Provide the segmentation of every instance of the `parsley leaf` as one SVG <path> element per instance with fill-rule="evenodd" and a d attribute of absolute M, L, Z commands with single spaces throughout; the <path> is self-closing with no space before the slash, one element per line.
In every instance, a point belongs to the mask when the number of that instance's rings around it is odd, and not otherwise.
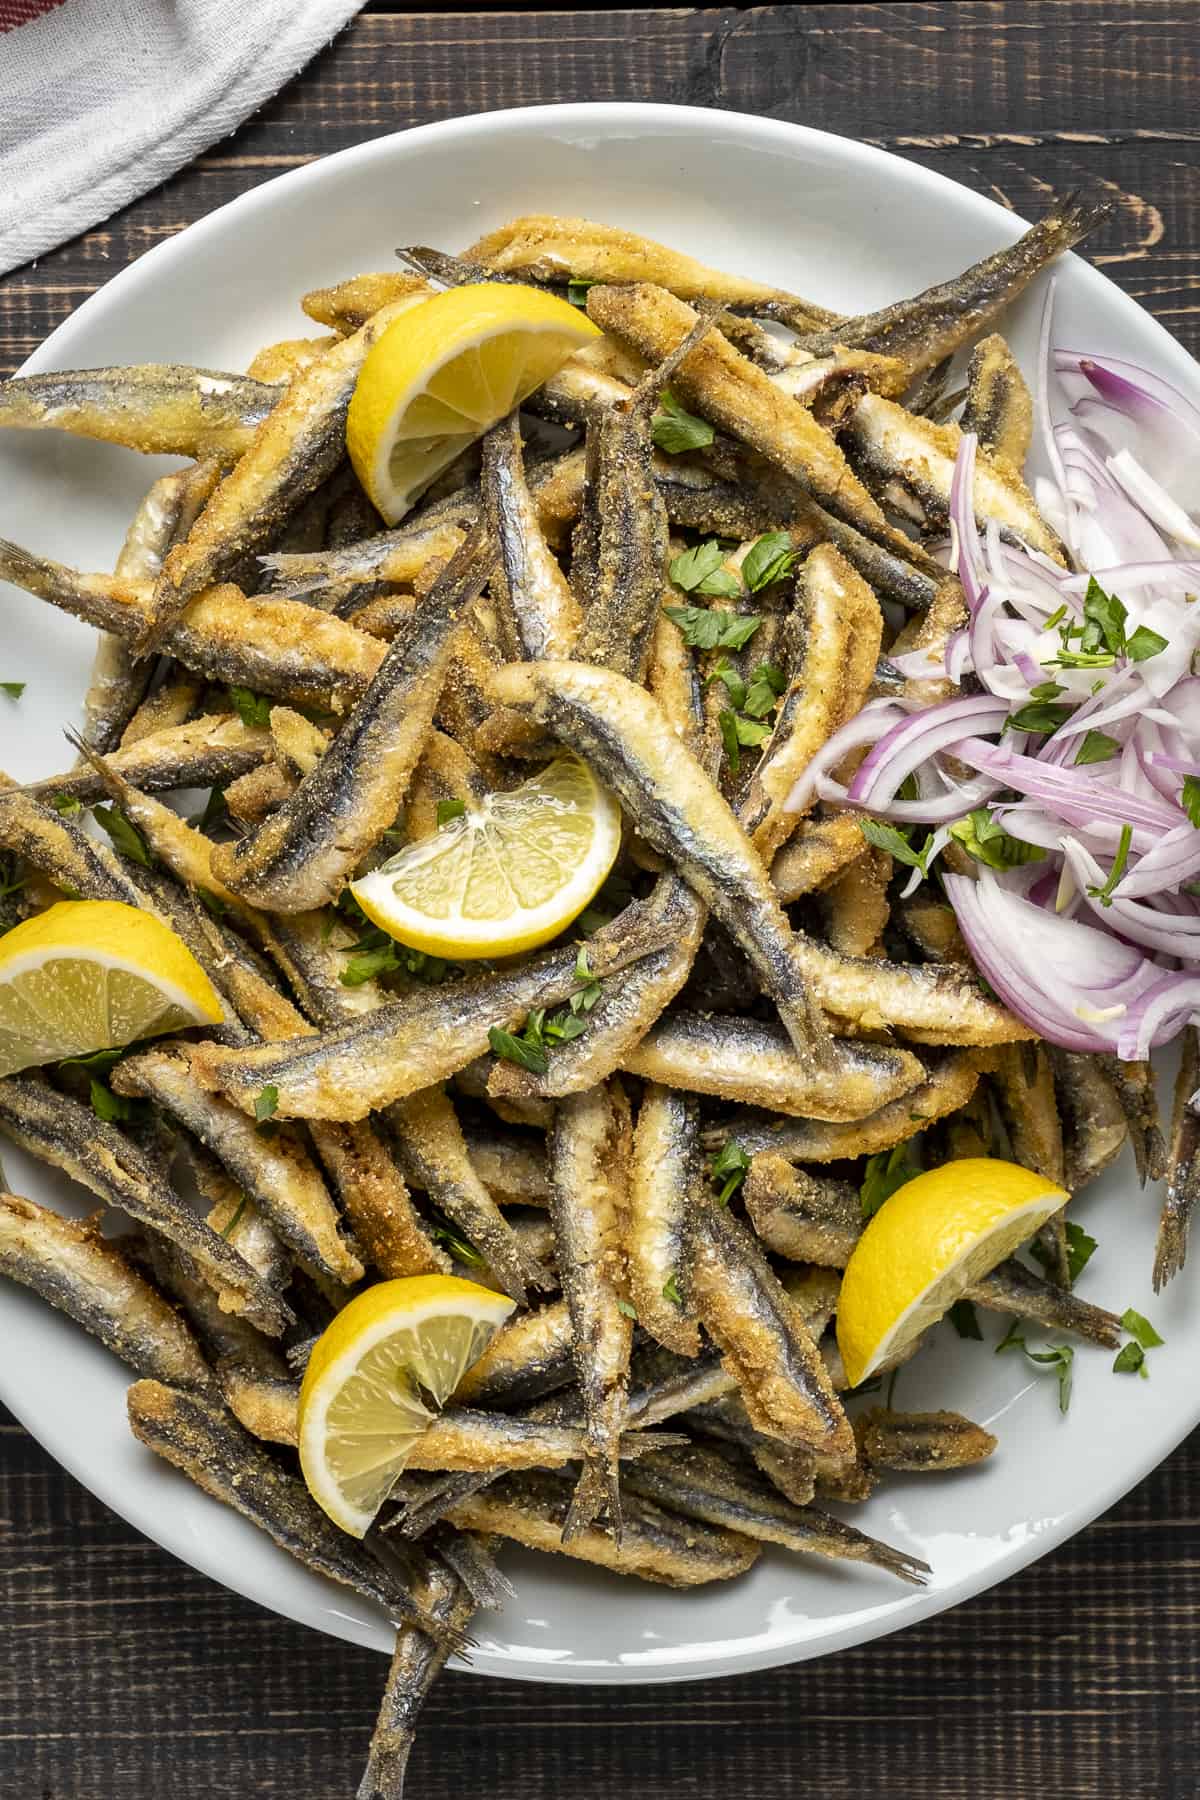
<path fill-rule="evenodd" d="M 1009 715 L 1005 726 L 1018 730 L 1049 734 L 1054 732 L 1070 718 L 1073 708 L 1064 704 L 1042 700 L 1033 700 Z"/>
<path fill-rule="evenodd" d="M 722 1184 L 717 1196 L 718 1204 L 726 1205 L 741 1186 L 750 1167 L 750 1159 L 738 1139 L 730 1137 L 720 1151 L 710 1159 L 708 1171 L 711 1181 Z"/>
<path fill-rule="evenodd" d="M 743 710 L 753 718 L 762 718 L 774 710 L 787 685 L 786 675 L 775 664 L 761 663 L 752 672 L 750 684 L 741 703 Z"/>
<path fill-rule="evenodd" d="M 706 678 L 705 685 L 718 680 L 726 687 L 733 708 L 739 708 L 745 703 L 747 692 L 746 684 L 739 672 L 727 658 L 722 658 L 714 672 Z"/>
<path fill-rule="evenodd" d="M 870 1219 L 890 1197 L 921 1171 L 919 1165 L 914 1159 L 910 1142 L 903 1142 L 888 1152 L 880 1152 L 867 1158 L 860 1188 L 860 1203 L 864 1218 Z"/>
<path fill-rule="evenodd" d="M 1128 612 L 1120 600 L 1104 591 L 1094 577 L 1090 577 L 1084 600 L 1083 610 L 1085 623 L 1081 641 L 1081 649 L 1086 652 L 1098 650 L 1102 642 L 1105 649 L 1114 654 L 1120 654 L 1125 648 L 1125 624 Z"/>
<path fill-rule="evenodd" d="M 452 820 L 465 814 L 465 803 L 460 799 L 438 800 L 436 807 L 436 823 L 438 827 Z"/>
<path fill-rule="evenodd" d="M 273 703 L 269 697 L 259 695 L 247 688 L 239 686 L 230 686 L 227 691 L 230 700 L 246 727 L 264 727 L 269 725 L 271 708 Z"/>
<path fill-rule="evenodd" d="M 580 278 L 572 277 L 568 280 L 567 291 L 567 296 L 569 303 L 578 307 L 586 308 L 586 300 L 588 292 L 592 286 L 601 284 L 597 278 Z"/>
<path fill-rule="evenodd" d="M 616 1301 L 617 1310 L 626 1317 L 636 1322 L 638 1316 L 635 1308 L 627 1301 L 619 1297 Z"/>
<path fill-rule="evenodd" d="M 23 681 L 0 681 L 0 689 L 8 696 L 14 700 L 20 699 L 28 685 Z"/>
<path fill-rule="evenodd" d="M 739 615 L 723 609 L 666 606 L 663 610 L 680 628 L 688 647 L 704 650 L 719 648 L 741 649 L 755 633 L 762 621 L 758 615 Z"/>
<path fill-rule="evenodd" d="M 98 805 L 93 808 L 93 815 L 110 839 L 117 851 L 141 866 L 148 868 L 152 866 L 151 855 L 141 835 L 118 806 L 103 807 Z"/>
<path fill-rule="evenodd" d="M 878 848 L 887 851 L 898 861 L 906 866 L 919 869 L 923 877 L 927 875 L 927 845 L 919 851 L 913 848 L 904 830 L 885 822 L 867 818 L 863 818 L 858 821 L 860 829 L 867 842 Z"/>
<path fill-rule="evenodd" d="M 1074 1351 L 1073 1347 L 1063 1344 L 1050 1346 L 1042 1351 L 1030 1350 L 1024 1337 L 1018 1334 L 1016 1329 L 1018 1321 L 1013 1318 L 1006 1335 L 996 1346 L 996 1354 L 1012 1350 L 1019 1350 L 1032 1362 L 1052 1368 L 1057 1375 L 1059 1390 L 1059 1411 L 1064 1414 L 1068 1411 L 1072 1392 Z"/>
<path fill-rule="evenodd" d="M 1200 778 L 1189 775 L 1184 777 L 1180 802 L 1192 825 L 1200 829 Z"/>
<path fill-rule="evenodd" d="M 741 573 L 749 592 L 756 592 L 784 578 L 795 566 L 797 556 L 788 531 L 775 531 L 760 536 L 751 547 L 743 560 Z"/>
<path fill-rule="evenodd" d="M 125 1053 L 127 1046 L 101 1049 L 83 1056 L 65 1059 L 56 1065 L 58 1071 L 77 1069 L 98 1077 L 107 1076 Z"/>
<path fill-rule="evenodd" d="M 430 1225 L 429 1234 L 434 1241 L 443 1245 L 454 1259 L 468 1266 L 486 1267 L 486 1259 L 476 1247 L 449 1224 L 439 1221 Z"/>
<path fill-rule="evenodd" d="M 82 802 L 76 797 L 64 793 L 60 793 L 53 796 L 51 802 L 54 811 L 59 815 L 65 817 L 72 816 L 82 811 Z"/>
<path fill-rule="evenodd" d="M 248 1204 L 246 1196 L 242 1194 L 234 1211 L 227 1222 L 220 1230 L 221 1237 L 227 1240 L 231 1240 L 239 1225 Z"/>
<path fill-rule="evenodd" d="M 672 558 L 669 568 L 670 580 L 683 591 L 726 597 L 737 597 L 742 591 L 741 583 L 722 567 L 727 553 L 715 539 L 710 539 Z"/>
<path fill-rule="evenodd" d="M 983 1336 L 979 1323 L 975 1306 L 970 1300 L 960 1299 L 951 1306 L 947 1315 L 959 1338 L 982 1341 Z"/>
<path fill-rule="evenodd" d="M 1097 1247 L 1097 1240 L 1089 1235 L 1078 1222 L 1067 1220 L 1065 1226 L 1067 1253 L 1068 1279 L 1072 1286 L 1089 1262 Z M 1057 1258 L 1051 1250 L 1036 1239 L 1029 1246 L 1031 1254 L 1048 1271 L 1057 1266 Z"/>
<path fill-rule="evenodd" d="M 1129 1307 L 1121 1316 L 1120 1322 L 1124 1330 L 1145 1350 L 1163 1345 L 1165 1340 L 1142 1314 Z"/>
<path fill-rule="evenodd" d="M 1100 887 L 1090 886 L 1088 891 L 1091 896 L 1098 899 L 1104 907 L 1111 906 L 1113 893 L 1124 871 L 1128 858 L 1132 835 L 1132 827 L 1126 823 L 1121 830 L 1117 852 L 1105 883 Z"/>
<path fill-rule="evenodd" d="M 1110 759 L 1119 754 L 1121 747 L 1119 742 L 1104 732 L 1090 728 L 1086 733 L 1074 759 L 1075 766 L 1082 766 Z"/>
<path fill-rule="evenodd" d="M 689 413 L 683 408 L 669 389 L 664 389 L 660 397 L 660 404 L 651 421 L 652 438 L 656 447 L 671 455 L 712 445 L 715 434 L 712 425 L 705 420 Z"/>
<path fill-rule="evenodd" d="M 736 713 L 724 708 L 717 716 L 724 750 L 729 763 L 730 771 L 735 775 L 739 772 L 741 758 Z"/>
<path fill-rule="evenodd" d="M 734 727 L 738 743 L 745 747 L 758 747 L 771 735 L 773 727 L 768 721 L 747 718 L 739 714 L 734 714 Z"/>
<path fill-rule="evenodd" d="M 273 1084 L 266 1084 L 256 1096 L 254 1104 L 254 1115 L 257 1122 L 262 1122 L 270 1119 L 277 1110 L 279 1096 L 277 1087 Z"/>
<path fill-rule="evenodd" d="M 678 1279 L 677 1272 L 673 1271 L 664 1285 L 662 1291 L 663 1298 L 681 1308 L 684 1304 L 684 1300 L 678 1286 Z"/>
<path fill-rule="evenodd" d="M 93 1112 L 101 1121 L 110 1123 L 125 1122 L 134 1117 L 133 1104 L 124 1097 L 113 1092 L 105 1083 L 93 1078 L 90 1082 L 90 1102 Z"/>
<path fill-rule="evenodd" d="M 354 954 L 340 974 L 340 984 L 353 989 L 381 975 L 399 967 L 399 960 L 393 947 L 389 944 Z"/>
<path fill-rule="evenodd" d="M 1168 640 L 1144 624 L 1135 630 L 1126 643 L 1126 654 L 1132 661 L 1140 663 L 1168 648 Z"/>
<path fill-rule="evenodd" d="M 1117 1354 L 1112 1365 L 1112 1372 L 1133 1374 L 1138 1372 L 1144 1378 L 1148 1378 L 1148 1372 L 1145 1367 L 1145 1351 L 1135 1340 L 1124 1344 Z"/>
<path fill-rule="evenodd" d="M 549 1063 L 546 1051 L 540 1042 L 531 1040 L 524 1035 L 518 1037 L 507 1031 L 493 1026 L 488 1033 L 490 1046 L 495 1055 L 512 1062 L 532 1073 L 543 1074 L 547 1072 Z"/>
<path fill-rule="evenodd" d="M 951 836 L 976 860 L 994 869 L 1005 869 L 1043 860 L 1046 852 L 1041 848 L 1009 835 L 994 819 L 986 807 L 976 809 L 950 827 Z"/>

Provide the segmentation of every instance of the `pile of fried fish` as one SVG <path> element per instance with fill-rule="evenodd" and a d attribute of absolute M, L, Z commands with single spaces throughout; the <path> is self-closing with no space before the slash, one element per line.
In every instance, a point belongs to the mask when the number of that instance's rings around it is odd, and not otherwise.
<path fill-rule="evenodd" d="M 871 1187 L 951 1157 L 1008 1154 L 1077 1192 L 1131 1142 L 1143 1178 L 1174 1170 L 1159 1272 L 1179 1263 L 1198 1160 L 1191 1114 L 1164 1143 L 1149 1069 L 1047 1048 L 983 988 L 937 892 L 898 893 L 907 875 L 848 812 L 785 805 L 813 755 L 875 693 L 938 701 L 951 684 L 902 677 L 889 656 L 942 645 L 965 617 L 960 587 L 929 548 L 944 537 L 959 431 L 978 433 L 975 509 L 1004 534 L 1064 560 L 1020 473 L 1031 440 L 1031 398 L 995 319 L 1041 269 L 1093 226 L 1100 210 L 1073 199 L 959 278 L 867 316 L 838 318 L 784 290 L 721 273 L 627 231 L 549 215 L 518 219 L 457 257 L 414 246 L 400 272 L 356 275 L 301 302 L 325 334 L 269 345 L 242 375 L 167 364 L 31 375 L 0 388 L 0 426 L 51 427 L 189 461 L 145 496 L 112 574 L 83 573 L 0 542 L 0 575 L 102 633 L 76 766 L 0 797 L 6 925 L 66 894 L 147 907 L 182 936 L 223 997 L 218 1029 L 0 1081 L 0 1132 L 124 1217 L 116 1238 L 9 1194 L 0 1199 L 0 1271 L 42 1293 L 132 1366 L 128 1416 L 138 1438 L 311 1567 L 378 1601 L 398 1624 L 397 1650 L 360 1800 L 399 1794 L 416 1708 L 477 1607 L 499 1605 L 508 1587 L 491 1558 L 499 1538 L 679 1587 L 737 1576 L 769 1546 L 870 1564 L 917 1583 L 926 1567 L 822 1508 L 865 1498 L 888 1472 L 952 1470 L 988 1457 L 995 1439 L 959 1414 L 844 1409 L 845 1379 L 829 1328 Z M 541 952 L 462 969 L 407 951 L 370 929 L 346 892 L 349 880 L 564 749 L 584 757 L 621 802 L 627 829 L 616 873 L 565 938 Z M 368 349 L 416 295 L 479 278 L 550 286 L 583 306 L 604 334 L 440 477 L 401 525 L 385 531 L 346 463 L 346 409 Z M 312 1341 L 361 1283 L 457 1267 L 511 1296 L 518 1308 L 414 1451 L 384 1523 L 361 1543 L 338 1532 L 307 1494 L 295 1456 L 298 1377 Z M 1039 1245 L 1045 1274 L 1011 1259 L 968 1291 L 977 1306 L 1112 1347 L 1120 1321 L 1072 1294 L 1063 1220 Z M 199 786 L 211 797 L 190 822 L 157 796 Z M 970 348 L 963 388 L 951 388 L 952 357 Z M 80 825 L 94 806 L 113 848 Z"/>

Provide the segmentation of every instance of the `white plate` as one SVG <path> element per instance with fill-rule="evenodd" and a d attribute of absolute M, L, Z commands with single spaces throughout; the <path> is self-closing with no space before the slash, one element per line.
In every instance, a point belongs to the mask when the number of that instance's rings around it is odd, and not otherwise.
<path fill-rule="evenodd" d="M 914 292 L 1016 237 L 1022 224 L 995 204 L 913 164 L 836 137 L 773 121 L 691 108 L 609 104 L 537 108 L 428 126 L 361 146 L 268 182 L 158 246 L 85 303 L 28 363 L 31 370 L 163 359 L 239 369 L 266 340 L 314 331 L 295 303 L 305 289 L 366 269 L 391 267 L 397 242 L 457 247 L 521 211 L 577 213 L 643 230 L 718 265 L 782 284 L 848 312 Z M 768 1556 L 742 1581 L 685 1594 L 622 1582 L 560 1559 L 507 1555 L 520 1595 L 502 1614 L 480 1617 L 476 1671 L 550 1681 L 670 1682 L 751 1670 L 851 1646 L 927 1617 L 1006 1577 L 1089 1522 L 1164 1457 L 1200 1418 L 1200 1312 L 1185 1303 L 1192 1270 L 1157 1300 L 1148 1285 L 1157 1198 L 1139 1193 L 1128 1158 L 1077 1209 L 1101 1245 L 1081 1284 L 1086 1297 L 1147 1312 L 1167 1338 L 1148 1381 L 1110 1375 L 1111 1354 L 1080 1347 L 1070 1416 L 1059 1416 L 1054 1380 L 950 1335 L 900 1375 L 899 1404 L 959 1407 L 1000 1434 L 992 1463 L 954 1477 L 894 1479 L 853 1516 L 864 1527 L 933 1563 L 931 1587 L 914 1593 L 871 1569 Z M 6 1285 L 0 1295 L 0 1397 L 63 1465 L 126 1519 L 191 1565 L 282 1614 L 353 1642 L 389 1649 L 388 1627 L 366 1603 L 309 1575 L 256 1531 L 133 1443 L 124 1421 L 125 1372 L 104 1351 L 30 1296 Z M 159 466 L 135 455 L 48 434 L 0 435 L 0 532 L 73 565 L 110 568 L 135 503 Z M 92 634 L 47 606 L 4 588 L 0 614 L 0 678 L 29 682 L 19 705 L 0 697 L 0 766 L 22 779 L 70 762 L 59 728 L 76 715 L 91 658 Z M 1199 386 L 1193 363 L 1152 319 L 1090 267 L 1072 256 L 1059 267 L 1059 341 L 1144 360 L 1193 393 Z M 86 1210 L 44 1171 L 4 1148 L 12 1184 L 36 1197 Z M 1026 368 L 1032 368 L 1041 282 L 1005 323 Z"/>

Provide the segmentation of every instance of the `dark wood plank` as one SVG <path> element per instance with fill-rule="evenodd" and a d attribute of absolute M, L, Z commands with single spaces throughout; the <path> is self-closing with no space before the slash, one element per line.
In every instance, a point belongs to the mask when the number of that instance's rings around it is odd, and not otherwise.
<path fill-rule="evenodd" d="M 159 239 L 283 169 L 392 130 L 464 112 L 579 98 L 638 98 L 766 112 L 875 142 L 1035 214 L 1051 190 L 1105 184 L 1120 202 L 1096 259 L 1191 348 L 1200 350 L 1200 183 L 1195 102 L 1200 10 L 1193 0 L 999 0 L 993 4 L 830 5 L 574 12 L 409 12 L 376 0 L 314 65 L 232 138 L 110 222 L 0 282 L 0 366 L 12 368 L 93 289 Z M 435 1692 L 414 1758 L 409 1793 L 432 1800 L 485 1792 L 495 1800 L 746 1795 L 762 1800 L 818 1795 L 859 1800 L 1188 1800 L 1195 1794 L 1200 1674 L 1200 1436 L 1196 1436 L 1100 1523 L 1003 1587 L 900 1637 L 790 1670 L 669 1690 L 555 1689 L 451 1676 Z M 240 1800 L 253 1795 L 350 1800 L 373 1718 L 382 1660 L 283 1623 L 171 1560 L 109 1513 L 0 1414 L 0 1795 L 19 1800 Z"/>

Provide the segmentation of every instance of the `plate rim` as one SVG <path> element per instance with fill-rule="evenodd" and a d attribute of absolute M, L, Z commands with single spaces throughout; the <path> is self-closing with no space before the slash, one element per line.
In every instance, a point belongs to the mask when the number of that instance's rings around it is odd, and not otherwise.
<path fill-rule="evenodd" d="M 560 102 L 467 114 L 400 129 L 334 151 L 256 184 L 143 252 L 82 301 L 21 364 L 18 374 L 71 366 L 60 359 L 82 325 L 120 294 L 154 278 L 161 263 L 186 237 L 194 247 L 242 212 L 253 212 L 270 189 L 316 183 L 330 164 L 352 165 L 387 159 L 406 146 L 527 127 L 531 119 L 544 121 L 547 131 L 622 117 L 631 127 L 688 126 L 719 137 L 747 128 L 760 143 L 836 145 L 838 156 L 868 168 L 901 165 L 912 188 L 936 197 L 951 189 L 1010 241 L 1029 223 L 995 199 L 897 153 L 836 132 L 753 113 L 662 102 L 590 101 Z M 697 1646 L 688 1666 L 606 1665 L 598 1670 L 579 1662 L 517 1662 L 481 1649 L 473 1662 L 452 1661 L 455 1671 L 535 1683 L 621 1687 L 671 1685 L 786 1666 L 867 1643 L 934 1618 L 994 1587 L 1078 1534 L 1159 1466 L 1200 1422 L 1200 1390 L 1192 1412 L 1184 1411 L 1165 1448 L 1160 1443 L 1058 1518 L 1046 1532 L 1007 1549 L 985 1567 L 945 1588 L 913 1593 L 908 1604 L 871 1619 L 858 1618 L 826 1631 L 818 1642 L 775 1643 L 752 1648 Z M 111 1491 L 103 1471 L 82 1473 L 72 1453 L 50 1448 L 7 1386 L 0 1364 L 0 1398 L 43 1451 L 123 1521 L 189 1567 L 228 1590 L 293 1622 L 294 1616 L 185 1555 Z M 1087 282 L 1117 297 L 1117 304 L 1150 326 L 1166 364 L 1196 385 L 1198 364 L 1164 325 L 1099 268 L 1070 252 Z M 359 1642 L 318 1623 L 297 1620 L 324 1634 Z"/>

